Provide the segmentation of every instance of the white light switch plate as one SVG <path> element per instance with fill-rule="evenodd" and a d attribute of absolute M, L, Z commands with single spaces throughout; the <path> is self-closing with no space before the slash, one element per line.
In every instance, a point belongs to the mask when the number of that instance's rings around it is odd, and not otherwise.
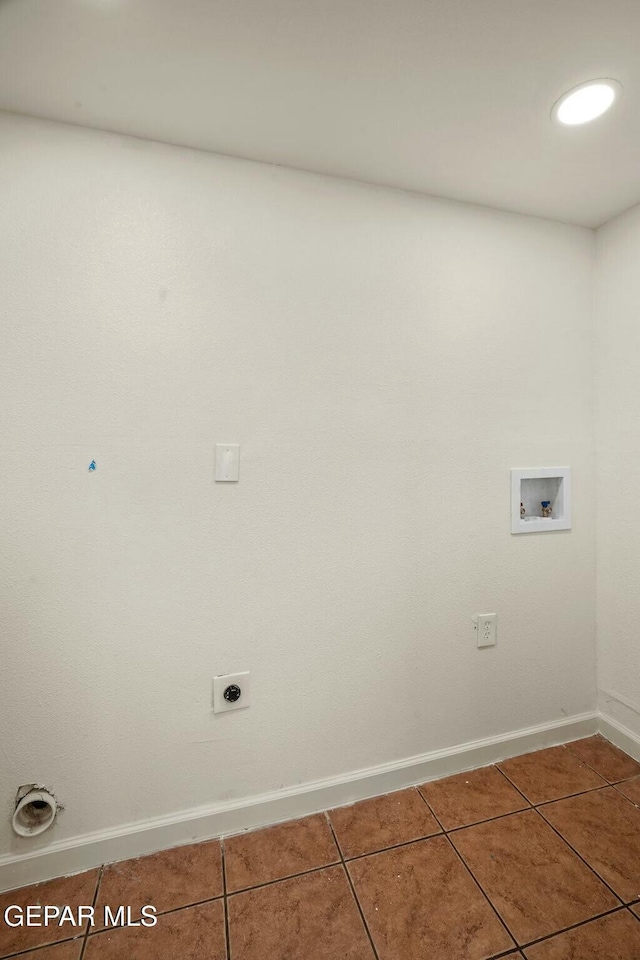
<path fill-rule="evenodd" d="M 216 448 L 215 477 L 215 482 L 237 482 L 239 479 L 239 444 L 229 444 L 217 443 Z"/>

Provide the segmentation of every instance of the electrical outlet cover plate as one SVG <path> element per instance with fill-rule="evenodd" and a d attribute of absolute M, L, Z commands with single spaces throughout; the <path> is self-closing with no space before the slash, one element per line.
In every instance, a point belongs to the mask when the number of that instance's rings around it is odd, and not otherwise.
<path fill-rule="evenodd" d="M 477 644 L 478 648 L 493 646 L 496 644 L 497 636 L 497 616 L 494 612 L 487 614 L 478 614 L 474 621 L 474 630 L 477 640 Z"/>
<path fill-rule="evenodd" d="M 213 712 L 218 713 L 241 709 L 250 706 L 250 673 L 247 671 L 234 674 L 214 677 L 213 682 Z M 241 690 L 241 696 L 236 702 L 230 702 L 224 699 L 224 691 L 231 685 L 237 685 Z"/>

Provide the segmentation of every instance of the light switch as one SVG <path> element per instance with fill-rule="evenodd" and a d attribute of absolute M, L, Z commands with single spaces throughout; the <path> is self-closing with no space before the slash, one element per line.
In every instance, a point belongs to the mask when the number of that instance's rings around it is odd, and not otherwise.
<path fill-rule="evenodd" d="M 215 477 L 216 482 L 237 482 L 239 479 L 239 444 L 216 444 L 216 454 Z"/>

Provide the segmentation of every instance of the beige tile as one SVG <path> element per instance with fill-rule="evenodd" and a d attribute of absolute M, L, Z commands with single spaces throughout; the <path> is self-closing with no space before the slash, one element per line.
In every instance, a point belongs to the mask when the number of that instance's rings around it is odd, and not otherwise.
<path fill-rule="evenodd" d="M 528 804 L 500 771 L 494 765 L 421 785 L 420 790 L 446 830 L 464 826 L 527 808 Z"/>
<path fill-rule="evenodd" d="M 395 845 L 437 834 L 442 830 L 417 790 L 409 789 L 364 801 L 351 806 L 332 810 L 329 815 L 339 844 L 346 858 L 356 857 Z"/>
<path fill-rule="evenodd" d="M 89 936 L 83 960 L 226 960 L 226 947 L 223 900 L 216 900 L 211 902 L 175 911 L 159 917 L 155 927 L 127 927 L 111 929 Z"/>
<path fill-rule="evenodd" d="M 635 778 L 616 784 L 616 789 L 635 804 L 636 806 L 640 806 L 640 777 L 635 777 Z"/>
<path fill-rule="evenodd" d="M 560 934 L 548 940 L 525 949 L 524 953 L 527 960 L 638 960 L 640 956 L 640 925 L 625 909 Z"/>
<path fill-rule="evenodd" d="M 220 842 L 217 840 L 174 848 L 140 858 L 118 862 L 105 867 L 100 884 L 96 908 L 96 927 L 103 927 L 104 907 L 109 906 L 114 913 L 120 905 L 132 906 L 132 916 L 138 917 L 140 908 L 145 905 L 153 905 L 158 913 L 217 897 L 223 895 L 221 848 Z"/>
<path fill-rule="evenodd" d="M 97 869 L 70 877 L 57 879 L 43 883 L 26 887 L 0 895 L 0 957 L 20 951 L 31 950 L 42 945 L 75 937 L 86 929 L 86 923 L 82 928 L 74 927 L 66 921 L 62 926 L 32 927 L 10 927 L 4 921 L 4 913 L 7 906 L 14 905 L 24 908 L 29 905 L 69 907 L 92 906 L 99 874 Z"/>
<path fill-rule="evenodd" d="M 640 898 L 640 810 L 612 787 L 602 789 L 542 806 L 538 810 L 618 895 L 626 903 Z"/>
<path fill-rule="evenodd" d="M 231 896 L 228 901 L 231 960 L 339 960 L 374 960 L 374 955 L 353 895 L 342 866 L 336 866 L 250 890 Z"/>
<path fill-rule="evenodd" d="M 565 747 L 559 746 L 528 754 L 501 762 L 498 766 L 531 803 L 536 804 L 561 798 L 605 785 L 607 783 Z"/>
<path fill-rule="evenodd" d="M 485 960 L 515 945 L 482 893 L 445 837 L 440 836 L 348 862 L 348 869 L 380 960 Z"/>
<path fill-rule="evenodd" d="M 597 735 L 574 742 L 567 745 L 572 752 L 592 768 L 602 777 L 609 782 L 613 783 L 633 777 L 640 774 L 640 764 L 600 735 Z"/>
<path fill-rule="evenodd" d="M 632 912 L 639 918 L 640 918 L 640 904 L 636 904 L 631 907 Z"/>
<path fill-rule="evenodd" d="M 617 906 L 619 902 L 536 811 L 528 810 L 450 833 L 450 838 L 495 907 L 520 944 L 555 933 L 573 924 L 580 923 Z"/>
<path fill-rule="evenodd" d="M 231 837 L 225 840 L 225 867 L 228 893 L 281 879 L 338 862 L 340 857 L 328 823 L 324 815 L 317 815 L 264 829 Z"/>

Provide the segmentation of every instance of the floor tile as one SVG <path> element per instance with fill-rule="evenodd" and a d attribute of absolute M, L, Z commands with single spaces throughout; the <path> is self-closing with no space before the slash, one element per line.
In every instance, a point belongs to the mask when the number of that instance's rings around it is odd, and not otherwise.
<path fill-rule="evenodd" d="M 353 805 L 332 810 L 329 815 L 339 844 L 346 858 L 355 857 L 399 844 L 427 837 L 441 832 L 441 828 L 417 790 L 409 789 L 364 801 Z"/>
<path fill-rule="evenodd" d="M 640 806 L 640 776 L 632 779 L 616 784 L 616 789 L 629 799 L 636 805 Z"/>
<path fill-rule="evenodd" d="M 450 837 L 490 900 L 520 944 L 555 933 L 573 924 L 587 920 L 618 905 L 617 899 L 542 818 L 536 811 L 528 810 L 451 833 Z"/>
<path fill-rule="evenodd" d="M 640 774 L 640 764 L 599 734 L 592 737 L 573 742 L 567 745 L 572 752 L 592 768 L 602 777 L 611 783 L 630 778 Z"/>
<path fill-rule="evenodd" d="M 565 747 L 559 746 L 517 757 L 501 762 L 498 766 L 531 803 L 536 804 L 561 798 L 605 785 L 605 781 L 581 761 Z"/>
<path fill-rule="evenodd" d="M 634 914 L 638 917 L 640 918 L 640 904 L 637 904 L 633 906 L 632 905 L 631 909 Z"/>
<path fill-rule="evenodd" d="M 231 960 L 336 960 L 374 960 L 373 952 L 343 867 L 336 866 L 234 895 L 228 901 Z"/>
<path fill-rule="evenodd" d="M 328 823 L 324 815 L 318 815 L 264 829 L 231 837 L 225 840 L 225 866 L 228 893 L 292 876 L 310 870 L 338 862 L 340 857 Z"/>
<path fill-rule="evenodd" d="M 25 954 L 21 954 L 16 960 L 79 960 L 82 950 L 84 939 L 80 939 L 42 948 Z"/>
<path fill-rule="evenodd" d="M 612 787 L 559 801 L 540 807 L 540 812 L 567 841 L 612 888 L 626 903 L 640 898 L 640 810 Z"/>
<path fill-rule="evenodd" d="M 226 947 L 223 900 L 217 900 L 212 902 L 179 910 L 159 917 L 155 927 L 127 927 L 107 930 L 89 936 L 83 960 L 226 960 Z"/>
<path fill-rule="evenodd" d="M 347 866 L 380 960 L 484 960 L 515 945 L 482 893 L 456 854 L 446 837 L 441 836 L 348 862 Z"/>
<path fill-rule="evenodd" d="M 640 956 L 640 926 L 625 909 L 560 934 L 539 944 L 534 945 L 524 950 L 526 960 L 637 960 Z"/>
<path fill-rule="evenodd" d="M 223 892 L 221 850 L 220 842 L 216 840 L 208 842 L 173 848 L 152 855 L 111 864 L 105 867 L 100 885 L 96 907 L 96 926 L 103 926 L 104 907 L 109 906 L 113 913 L 120 905 L 131 906 L 137 918 L 140 907 L 148 904 L 155 906 L 158 913 L 221 896 Z"/>
<path fill-rule="evenodd" d="M 419 788 L 446 830 L 468 825 L 517 811 L 527 807 L 527 803 L 494 765 L 425 784 Z"/>
<path fill-rule="evenodd" d="M 80 906 L 90 906 L 93 902 L 99 873 L 97 869 L 70 877 L 62 878 L 22 888 L 8 893 L 0 894 L 0 958 L 15 952 L 29 950 L 42 945 L 72 938 L 83 931 L 67 922 L 61 926 L 33 927 L 10 927 L 4 923 L 4 910 L 11 905 L 16 905 L 22 908 L 31 905 L 69 906 L 73 908 Z"/>

